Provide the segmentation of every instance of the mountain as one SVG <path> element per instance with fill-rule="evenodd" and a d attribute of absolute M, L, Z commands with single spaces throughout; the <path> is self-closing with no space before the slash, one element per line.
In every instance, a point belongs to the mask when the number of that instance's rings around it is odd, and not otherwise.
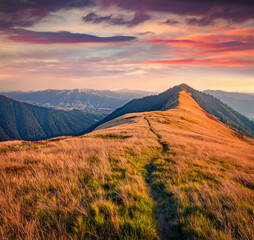
<path fill-rule="evenodd" d="M 71 135 L 76 134 L 86 128 L 98 121 L 98 117 L 91 114 L 85 113 L 78 110 L 68 111 L 50 109 L 45 107 L 42 107 L 25 103 L 0 95 L 0 141 L 11 140 L 15 139 L 30 140 L 37 140 L 50 138 L 58 136 L 67 135 Z"/>
<path fill-rule="evenodd" d="M 117 93 L 126 94 L 133 94 L 133 96 L 135 95 L 137 96 L 133 98 L 137 98 L 138 94 L 140 98 L 141 97 L 151 95 L 157 94 L 157 92 L 145 91 L 141 90 L 125 89 L 122 89 L 114 91 Z"/>
<path fill-rule="evenodd" d="M 219 90 L 205 90 L 204 92 L 214 96 L 222 101 L 240 113 L 248 117 L 249 119 L 254 120 L 254 94 L 250 94 L 233 92 L 227 92 Z"/>
<path fill-rule="evenodd" d="M 49 90 L 30 92 L 5 92 L 0 94 L 16 99 L 26 102 L 44 106 L 48 107 L 52 107 L 60 109 L 69 109 L 67 110 L 78 109 L 89 113 L 96 114 L 102 114 L 104 118 L 104 116 L 110 113 L 116 109 L 122 106 L 131 100 L 135 98 L 151 95 L 153 93 L 144 91 L 126 90 L 115 91 L 103 90 L 82 89 L 64 90 L 57 90 L 49 89 Z"/>
<path fill-rule="evenodd" d="M 175 95 L 168 100 L 173 103 L 165 107 L 161 102 L 156 106 L 165 109 L 175 106 L 165 111 L 153 111 L 125 114 L 106 123 L 97 130 L 85 135 L 77 137 L 58 138 L 53 141 L 29 142 L 0 142 L 0 220 L 1 224 L 0 239 L 73 239 L 90 240 L 103 239 L 164 240 L 168 239 L 181 240 L 215 240 L 252 240 L 254 235 L 253 209 L 254 195 L 254 139 L 243 136 L 230 128 L 208 113 L 194 100 L 193 95 L 185 89 L 178 91 L 174 89 Z"/>
<path fill-rule="evenodd" d="M 87 132 L 94 130 L 98 126 L 115 118 L 128 113 L 142 112 L 153 111 L 164 111 L 169 109 L 174 108 L 178 105 L 179 94 L 183 89 L 190 93 L 195 101 L 207 112 L 212 115 L 216 117 L 221 121 L 231 127 L 248 136 L 254 136 L 254 122 L 250 120 L 216 98 L 211 95 L 198 91 L 192 88 L 185 84 L 181 84 L 170 89 L 158 95 L 155 95 L 133 100 L 128 103 L 122 107 L 116 110 L 106 117 L 87 130 Z"/>

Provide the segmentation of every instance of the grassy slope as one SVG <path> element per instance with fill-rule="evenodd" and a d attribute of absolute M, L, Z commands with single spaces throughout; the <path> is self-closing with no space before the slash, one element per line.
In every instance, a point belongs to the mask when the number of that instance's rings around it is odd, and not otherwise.
<path fill-rule="evenodd" d="M 183 91 L 180 95 L 178 108 L 163 112 L 153 112 L 129 114 L 107 123 L 107 129 L 102 129 L 81 137 L 59 139 L 34 143 L 28 146 L 29 143 L 15 142 L 19 147 L 15 149 L 12 143 L 0 143 L 1 152 L 0 159 L 0 238 L 19 239 L 171 239 L 253 239 L 254 233 L 253 211 L 254 193 L 254 141 L 234 132 L 202 110 L 189 94 Z"/>
<path fill-rule="evenodd" d="M 87 133 L 92 131 L 99 126 L 127 113 L 132 113 L 154 111 L 163 111 L 175 108 L 178 104 L 179 92 L 184 91 L 191 93 L 193 99 L 207 112 L 215 116 L 220 119 L 220 121 L 226 124 L 232 128 L 249 137 L 254 137 L 254 122 L 250 120 L 216 98 L 211 95 L 201 92 L 192 88 L 185 84 L 182 84 L 169 89 L 157 95 L 149 96 L 142 98 L 133 100 L 129 102 L 125 105 L 119 108 L 94 125 L 85 130 L 82 134 Z"/>

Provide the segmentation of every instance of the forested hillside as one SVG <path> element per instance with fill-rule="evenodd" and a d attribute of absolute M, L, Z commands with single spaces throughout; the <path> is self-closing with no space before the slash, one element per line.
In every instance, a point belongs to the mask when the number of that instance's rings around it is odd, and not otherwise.
<path fill-rule="evenodd" d="M 70 111 L 56 110 L 29 104 L 25 103 L 0 95 L 0 141 L 11 140 L 15 139 L 30 140 L 37 140 L 50 138 L 58 136 L 67 135 L 72 135 L 82 131 L 93 124 L 98 120 L 98 117 L 91 114 L 84 113 L 80 111 L 76 110 Z"/>
<path fill-rule="evenodd" d="M 234 92 L 227 92 L 219 90 L 207 90 L 203 92 L 210 94 L 214 96 L 233 108 L 234 109 L 244 115 L 248 117 L 249 119 L 254 120 L 254 94 L 250 94 Z"/>

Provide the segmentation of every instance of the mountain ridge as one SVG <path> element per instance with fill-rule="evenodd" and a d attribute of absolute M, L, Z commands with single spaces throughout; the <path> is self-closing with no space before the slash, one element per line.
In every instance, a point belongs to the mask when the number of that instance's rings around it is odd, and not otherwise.
<path fill-rule="evenodd" d="M 129 102 L 122 107 L 116 110 L 100 121 L 93 126 L 92 126 L 83 133 L 92 131 L 101 124 L 127 113 L 137 112 L 158 111 L 164 111 L 176 107 L 178 103 L 177 99 L 180 91 L 185 90 L 189 92 L 192 96 L 195 101 L 200 105 L 200 107 L 210 114 L 220 119 L 222 122 L 238 131 L 243 134 L 247 136 L 254 136 L 254 123 L 247 118 L 236 111 L 211 95 L 201 92 L 192 88 L 185 84 L 181 84 L 165 91 L 157 95 L 149 96 L 138 99 L 135 99 Z"/>
<path fill-rule="evenodd" d="M 253 121 L 254 119 L 254 94 L 243 93 L 235 92 L 228 92 L 220 90 L 206 90 L 202 92 L 204 92 L 214 96 L 215 97 L 219 99 L 240 113 L 244 115 Z"/>
<path fill-rule="evenodd" d="M 125 104 L 132 99 L 152 94 L 151 92 L 129 91 L 116 91 L 104 90 L 82 89 L 70 89 L 72 90 L 64 89 L 46 89 L 48 90 L 37 91 L 21 92 L 23 91 L 6 92 L 0 93 L 1 94 L 15 99 L 34 104 L 59 109 L 65 109 L 69 110 L 76 109 L 84 111 L 89 113 L 101 115 L 106 115 Z"/>

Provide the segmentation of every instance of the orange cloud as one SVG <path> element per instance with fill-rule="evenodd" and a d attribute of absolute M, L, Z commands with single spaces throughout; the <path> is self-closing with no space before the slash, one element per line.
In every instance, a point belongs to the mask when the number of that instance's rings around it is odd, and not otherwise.
<path fill-rule="evenodd" d="M 213 27 L 212 26 L 211 30 L 217 32 L 228 30 L 231 30 L 233 28 L 231 27 L 217 26 Z"/>
<path fill-rule="evenodd" d="M 230 53 L 234 52 L 243 53 L 254 50 L 254 29 L 235 29 L 237 30 L 228 31 L 223 34 L 196 34 L 190 35 L 177 39 L 156 39 L 150 40 L 150 43 L 157 44 L 165 44 L 172 47 L 182 48 L 180 49 L 172 49 L 172 53 L 174 50 L 176 54 L 176 51 L 189 51 L 189 55 L 192 56 L 198 55 L 199 56 L 206 55 L 204 56 L 211 55 L 220 54 L 226 52 Z"/>
<path fill-rule="evenodd" d="M 160 64 L 179 65 L 184 65 L 203 66 L 221 66 L 236 67 L 240 67 L 248 65 L 254 65 L 254 59 L 234 58 L 229 58 L 225 56 L 221 57 L 215 57 L 195 58 L 176 58 L 165 60 L 156 60 L 146 61 L 143 63 L 148 64 Z"/>
<path fill-rule="evenodd" d="M 227 35 L 240 36 L 253 36 L 254 34 L 254 28 L 248 29 L 249 28 L 246 28 L 242 29 L 237 29 L 226 32 Z"/>

